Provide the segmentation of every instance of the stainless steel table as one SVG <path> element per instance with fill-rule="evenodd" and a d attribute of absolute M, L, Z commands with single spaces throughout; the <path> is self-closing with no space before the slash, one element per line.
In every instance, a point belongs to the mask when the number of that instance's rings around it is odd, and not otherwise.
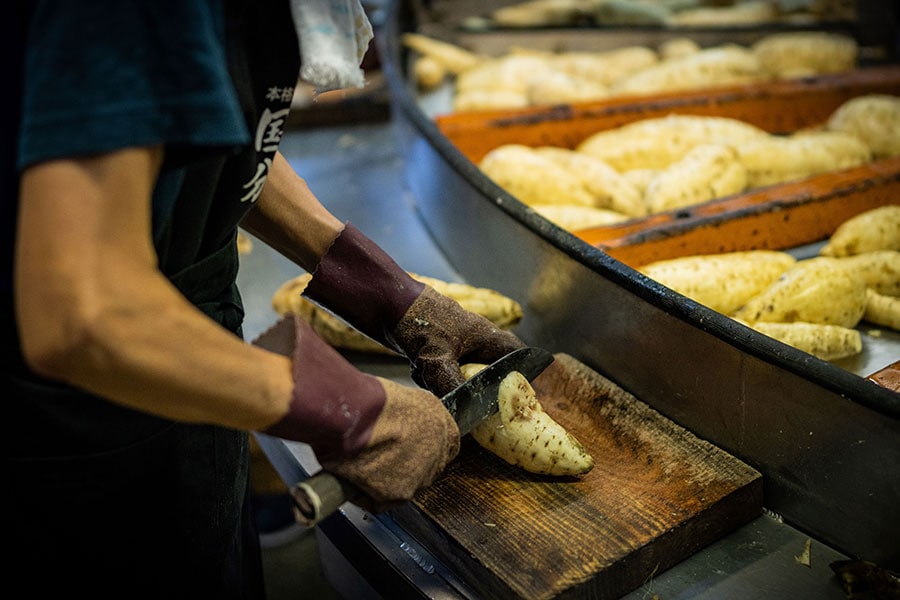
<path fill-rule="evenodd" d="M 416 214 L 415 203 L 404 183 L 403 165 L 390 122 L 287 132 L 282 143 L 282 152 L 320 198 L 338 217 L 353 222 L 383 247 L 407 270 L 452 281 L 462 280 L 436 248 Z M 766 514 L 665 572 L 655 574 L 625 598 L 634 600 L 657 597 L 664 600 L 687 599 L 842 599 L 846 597 L 828 565 L 831 561 L 847 557 L 812 539 L 809 567 L 799 564 L 795 557 L 803 552 L 808 535 L 782 522 L 776 514 Z M 434 559 L 430 553 L 387 515 L 370 515 L 350 504 L 341 511 L 319 525 L 316 532 L 326 574 L 333 586 L 349 598 L 476 598 L 456 575 Z M 238 280 L 246 307 L 245 336 L 250 340 L 278 318 L 271 306 L 272 293 L 283 283 L 303 271 L 255 239 L 252 252 L 244 256 Z M 260 435 L 260 444 L 287 484 L 299 481 L 318 468 L 314 457 L 307 446 Z M 408 366 L 395 359 L 356 355 L 348 355 L 361 369 L 408 382 Z"/>

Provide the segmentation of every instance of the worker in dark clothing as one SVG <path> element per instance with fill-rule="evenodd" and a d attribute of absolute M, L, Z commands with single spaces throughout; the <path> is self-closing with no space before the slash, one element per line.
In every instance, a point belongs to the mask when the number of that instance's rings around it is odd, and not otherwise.
<path fill-rule="evenodd" d="M 407 500 L 432 481 L 459 450 L 459 431 L 436 397 L 462 382 L 460 361 L 491 362 L 522 343 L 414 279 L 359 230 L 328 212 L 277 150 L 299 73 L 332 87 L 347 83 L 337 67 L 317 65 L 314 32 L 328 32 L 317 19 L 335 15 L 328 42 L 368 44 L 365 16 L 356 0 L 99 0 L 61 2 L 12 0 L 8 7 L 9 108 L 3 113 L 3 317 L 6 386 L 8 502 L 4 526 L 12 559 L 7 570 L 12 584 L 38 598 L 77 591 L 95 598 L 255 598 L 263 595 L 259 550 L 248 502 L 248 432 L 258 431 L 310 444 L 321 463 L 363 489 L 361 504 L 375 511 Z M 417 386 L 405 386 L 358 371 L 300 320 L 286 320 L 294 340 L 285 354 L 268 351 L 241 339 L 243 310 L 236 284 L 239 224 L 314 275 L 307 295 L 409 359 Z"/>

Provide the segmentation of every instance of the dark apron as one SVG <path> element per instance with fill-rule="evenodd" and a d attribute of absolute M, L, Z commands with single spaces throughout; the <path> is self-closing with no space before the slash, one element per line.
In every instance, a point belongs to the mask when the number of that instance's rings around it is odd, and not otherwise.
<path fill-rule="evenodd" d="M 263 589 L 258 542 L 249 511 L 249 434 L 220 427 L 176 423 L 120 407 L 74 389 L 14 377 L 11 392 L 24 397 L 14 405 L 27 407 L 9 437 L 9 485 L 27 494 L 13 494 L 13 505 L 7 509 L 12 561 L 10 573 L 32 592 L 61 593 L 79 590 L 95 597 L 160 598 L 199 597 L 222 598 L 263 598 Z M 230 277 L 231 251 L 226 248 L 172 278 L 178 288 L 221 289 L 210 285 L 210 277 Z M 242 314 L 230 293 L 197 303 L 204 312 L 234 329 Z"/>
<path fill-rule="evenodd" d="M 7 388 L 10 392 L 6 485 L 17 491 L 5 512 L 5 540 L 12 540 L 9 589 L 20 583 L 32 597 L 66 597 L 77 591 L 95 598 L 188 598 L 243 599 L 264 597 L 259 545 L 249 508 L 249 441 L 247 432 L 218 427 L 177 423 L 116 405 L 77 390 L 40 379 L 23 368 L 12 368 Z M 238 264 L 235 240 L 239 220 L 250 207 L 243 187 L 275 150 L 250 147 L 188 163 L 167 182 L 176 182 L 181 194 L 171 210 L 154 219 L 154 239 L 161 269 L 190 302 L 239 337 L 243 311 L 235 282 Z M 290 95 L 272 98 L 271 89 L 293 90 L 300 60 L 287 2 L 280 0 L 226 0 L 226 27 L 233 42 L 229 48 L 228 64 L 252 137 L 261 123 L 273 126 L 263 115 L 283 115 L 290 104 Z"/>

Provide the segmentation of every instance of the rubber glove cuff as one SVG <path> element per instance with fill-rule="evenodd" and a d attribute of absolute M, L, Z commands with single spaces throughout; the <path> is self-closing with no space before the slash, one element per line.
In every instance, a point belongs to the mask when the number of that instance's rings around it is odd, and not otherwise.
<path fill-rule="evenodd" d="M 386 395 L 384 388 L 377 378 L 360 371 L 317 335 L 304 320 L 289 314 L 261 336 L 255 343 L 273 351 L 286 350 L 292 358 L 294 386 L 289 411 L 283 418 L 261 432 L 278 437 L 309 444 L 320 461 L 338 460 L 358 454 L 369 443 L 375 424 L 385 405 Z"/>

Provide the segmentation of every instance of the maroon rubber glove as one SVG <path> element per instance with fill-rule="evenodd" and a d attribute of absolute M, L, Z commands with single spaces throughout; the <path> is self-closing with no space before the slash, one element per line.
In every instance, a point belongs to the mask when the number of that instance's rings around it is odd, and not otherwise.
<path fill-rule="evenodd" d="M 411 499 L 418 490 L 428 486 L 458 452 L 460 435 L 457 426 L 438 398 L 423 389 L 403 385 L 361 372 L 324 341 L 300 318 L 289 315 L 253 342 L 260 347 L 292 357 L 295 386 L 289 412 L 280 420 L 261 432 L 271 435 L 309 444 L 323 468 L 351 482 L 361 489 L 368 497 L 355 502 L 370 510 L 379 511 Z"/>
<path fill-rule="evenodd" d="M 304 296 L 338 315 L 361 332 L 404 355 L 410 360 L 413 380 L 441 397 L 463 383 L 465 379 L 459 369 L 461 362 L 490 363 L 525 345 L 513 334 L 499 328 L 484 317 L 466 310 L 456 301 L 415 280 L 378 246 L 348 222 L 321 260 L 304 292 Z"/>

